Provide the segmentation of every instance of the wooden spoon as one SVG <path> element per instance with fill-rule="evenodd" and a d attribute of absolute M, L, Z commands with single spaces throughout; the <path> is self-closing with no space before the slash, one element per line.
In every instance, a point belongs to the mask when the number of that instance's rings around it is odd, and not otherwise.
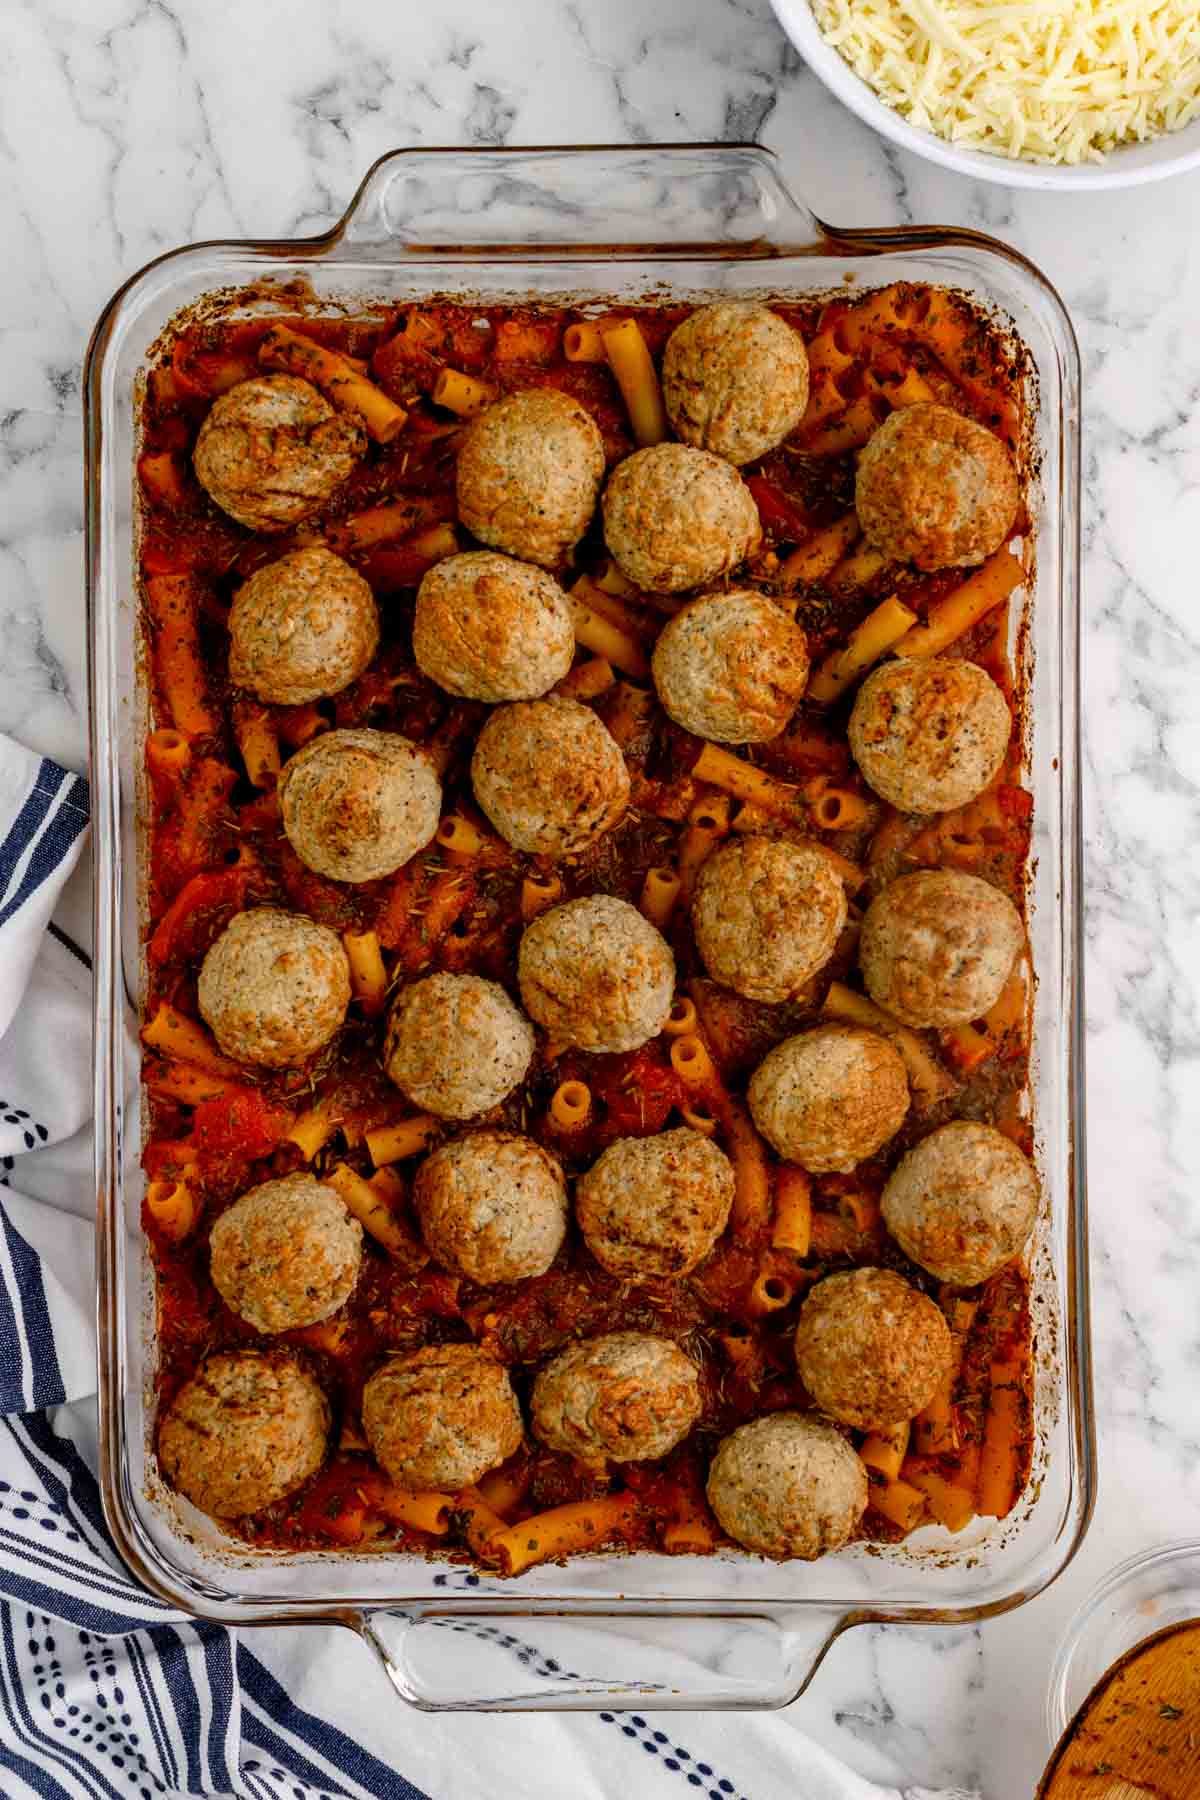
<path fill-rule="evenodd" d="M 1038 1791 L 1039 1800 L 1196 1800 L 1200 1793 L 1200 1625 L 1200 1620 L 1169 1628 L 1137 1646 L 1110 1669 L 1084 1703 L 1058 1745 Z"/>

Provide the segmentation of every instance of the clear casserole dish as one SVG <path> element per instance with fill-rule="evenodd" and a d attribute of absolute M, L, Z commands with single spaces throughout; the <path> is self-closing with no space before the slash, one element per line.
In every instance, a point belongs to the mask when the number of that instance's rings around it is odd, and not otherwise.
<path fill-rule="evenodd" d="M 154 1592 L 198 1617 L 229 1624 L 343 1622 L 375 1646 L 400 1694 L 424 1708 L 762 1707 L 786 1704 L 802 1690 L 839 1631 L 866 1621 L 963 1624 L 1023 1603 L 1062 1571 L 1083 1537 L 1094 1500 L 1095 1462 L 1089 1359 L 1082 1079 L 1078 754 L 1079 366 L 1071 324 L 1054 291 L 1026 260 L 977 234 L 929 229 L 845 233 L 816 219 L 788 193 L 769 154 L 751 146 L 394 153 L 374 166 L 342 222 L 325 237 L 298 242 L 196 245 L 156 260 L 116 294 L 94 332 L 86 367 L 88 584 L 96 901 L 96 1153 L 102 1488 L 110 1529 L 132 1571 Z M 713 1557 L 605 1556 L 531 1570 L 516 1585 L 414 1557 L 336 1553 L 283 1557 L 241 1551 L 161 1486 L 152 1456 L 153 1279 L 139 1224 L 141 1184 L 136 1044 L 125 1021 L 139 994 L 137 770 L 142 715 L 134 602 L 136 383 L 149 349 L 168 320 L 204 296 L 252 285 L 316 312 L 361 312 L 441 292 L 502 301 L 827 292 L 849 281 L 873 288 L 904 279 L 952 286 L 1001 315 L 1027 346 L 1036 374 L 1032 509 L 1037 545 L 1036 591 L 1018 644 L 1026 662 L 1027 777 L 1037 800 L 1027 908 L 1036 980 L 1031 1073 L 1037 1158 L 1046 1196 L 1032 1260 L 1035 1448 L 1033 1474 L 1016 1512 L 1000 1525 L 980 1520 L 954 1540 L 932 1528 L 897 1546 L 857 1545 L 814 1564 L 770 1564 L 730 1551 Z"/>

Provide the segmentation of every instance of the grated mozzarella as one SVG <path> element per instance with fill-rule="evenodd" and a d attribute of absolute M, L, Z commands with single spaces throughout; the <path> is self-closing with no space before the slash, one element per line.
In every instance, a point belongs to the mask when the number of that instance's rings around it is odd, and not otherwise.
<path fill-rule="evenodd" d="M 881 99 L 913 123 L 962 146 L 1051 163 L 1097 162 L 1118 145 L 1145 141 L 1179 128 L 1200 115 L 1200 7 L 1195 0 L 810 0 L 820 32 Z"/>

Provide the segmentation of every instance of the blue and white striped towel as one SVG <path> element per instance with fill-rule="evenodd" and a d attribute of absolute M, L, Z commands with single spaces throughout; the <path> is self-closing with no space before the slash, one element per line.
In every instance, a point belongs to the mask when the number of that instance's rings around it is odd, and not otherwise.
<path fill-rule="evenodd" d="M 82 779 L 0 737 L 0 1775 L 0 1800 L 153 1800 L 158 1795 L 237 1796 L 241 1800 L 469 1800 L 496 1791 L 524 1800 L 604 1800 L 633 1791 L 649 1800 L 708 1795 L 709 1800 L 773 1800 L 784 1792 L 812 1800 L 885 1800 L 885 1792 L 859 1779 L 774 1714 L 757 1719 L 667 1715 L 427 1716 L 403 1710 L 367 1648 L 345 1631 L 319 1628 L 238 1632 L 192 1622 L 142 1590 L 126 1573 L 107 1538 L 96 1485 L 90 1147 L 90 970 L 88 957 L 50 919 L 85 839 L 89 795 Z"/>

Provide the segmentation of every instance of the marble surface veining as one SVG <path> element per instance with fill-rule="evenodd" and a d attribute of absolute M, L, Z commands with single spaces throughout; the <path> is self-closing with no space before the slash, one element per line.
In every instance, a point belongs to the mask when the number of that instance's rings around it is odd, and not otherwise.
<path fill-rule="evenodd" d="M 86 709 L 81 578 L 80 361 L 93 320 L 115 286 L 150 257 L 189 238 L 311 233 L 339 214 L 371 159 L 393 146 L 758 138 L 780 153 L 789 179 L 823 217 L 845 223 L 948 221 L 995 233 L 1036 259 L 1073 309 L 1086 369 L 1084 706 L 1092 1246 L 1102 1482 L 1096 1526 L 1075 1565 L 1046 1596 L 982 1629 L 852 1631 L 836 1645 L 808 1694 L 786 1715 L 867 1773 L 916 1781 L 977 1782 L 993 1800 L 1029 1793 L 1044 1756 L 1043 1697 L 1052 1649 L 1068 1614 L 1101 1572 L 1127 1553 L 1193 1531 L 1200 1511 L 1199 1290 L 1200 1274 L 1200 610 L 1196 574 L 1200 536 L 1200 179 L 1093 198 L 1019 194 L 966 182 L 887 148 L 825 94 L 781 37 L 765 0 L 614 0 L 594 10 L 575 0 L 447 0 L 417 8 L 369 0 L 3 0 L 0 24 L 0 728 L 82 767 Z M 507 1732 L 513 1721 L 467 1720 L 462 1730 Z"/>

